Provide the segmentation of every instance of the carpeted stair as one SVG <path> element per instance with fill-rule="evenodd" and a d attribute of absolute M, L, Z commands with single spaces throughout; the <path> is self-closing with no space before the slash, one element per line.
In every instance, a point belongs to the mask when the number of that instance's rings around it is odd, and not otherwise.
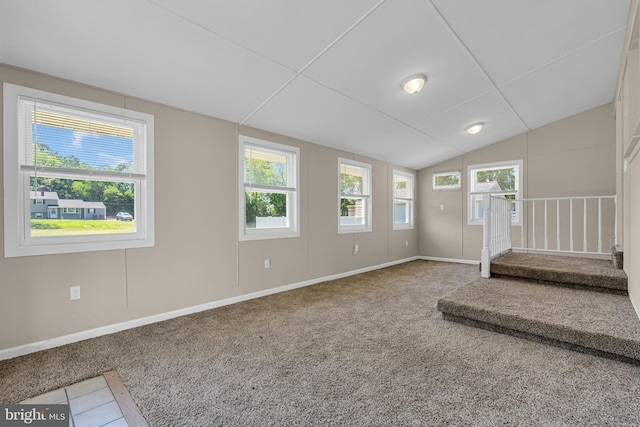
<path fill-rule="evenodd" d="M 491 277 L 517 278 L 559 285 L 586 288 L 590 290 L 628 295 L 627 284 L 627 277 L 623 270 L 615 268 L 610 260 L 536 254 L 509 252 L 491 261 Z"/>
<path fill-rule="evenodd" d="M 512 335 L 635 364 L 640 364 L 640 322 L 630 301 L 626 295 L 627 279 L 623 270 L 616 269 L 610 261 L 533 254 L 509 253 L 491 262 L 491 279 L 477 279 L 439 300 L 437 306 L 444 319 Z"/>

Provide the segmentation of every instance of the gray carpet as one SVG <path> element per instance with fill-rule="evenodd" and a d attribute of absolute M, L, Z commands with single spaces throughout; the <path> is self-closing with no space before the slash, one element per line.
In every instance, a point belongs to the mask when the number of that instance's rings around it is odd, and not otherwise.
<path fill-rule="evenodd" d="M 225 307 L 25 356 L 0 363 L 0 402 L 11 403 L 115 368 L 151 426 L 376 425 L 525 425 L 529 426 L 588 425 L 640 425 L 640 367 L 570 351 L 441 320 L 436 308 L 437 300 L 479 276 L 477 266 L 419 261 Z"/>
<path fill-rule="evenodd" d="M 450 315 L 529 334 L 575 345 L 587 349 L 592 349 L 627 359 L 632 363 L 640 363 L 640 322 L 630 301 L 627 296 L 583 290 L 505 279 L 485 279 L 479 278 L 439 300 L 438 309 L 442 312 Z"/>
<path fill-rule="evenodd" d="M 577 285 L 594 290 L 615 292 L 627 294 L 627 276 L 623 270 L 615 268 L 611 260 L 594 259 L 554 255 L 509 252 L 491 261 L 491 277 L 507 276 L 572 285 Z"/>

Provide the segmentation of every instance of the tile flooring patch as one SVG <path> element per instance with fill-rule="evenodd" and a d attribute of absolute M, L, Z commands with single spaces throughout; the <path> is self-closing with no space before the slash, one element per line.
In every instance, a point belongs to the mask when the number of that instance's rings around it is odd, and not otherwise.
<path fill-rule="evenodd" d="M 104 376 L 90 379 L 22 401 L 21 404 L 68 404 L 70 408 L 70 426 L 79 427 L 95 426 L 128 427 L 128 424 Z"/>

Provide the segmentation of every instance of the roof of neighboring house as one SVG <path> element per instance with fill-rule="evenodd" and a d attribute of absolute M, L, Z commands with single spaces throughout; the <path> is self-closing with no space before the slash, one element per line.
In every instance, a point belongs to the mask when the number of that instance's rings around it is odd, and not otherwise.
<path fill-rule="evenodd" d="M 51 192 L 43 191 L 45 192 L 37 191 L 31 191 L 30 194 L 30 199 L 37 199 L 35 198 L 42 199 L 55 199 L 55 200 L 59 199 L 57 192 Z"/>
<path fill-rule="evenodd" d="M 59 199 L 58 206 L 62 208 L 85 208 L 104 209 L 107 207 L 101 202 L 86 202 L 82 200 L 66 199 Z"/>
<path fill-rule="evenodd" d="M 482 182 L 476 183 L 475 190 L 475 192 L 487 192 L 502 191 L 501 187 L 500 186 L 497 181 L 491 181 L 487 182 Z"/>

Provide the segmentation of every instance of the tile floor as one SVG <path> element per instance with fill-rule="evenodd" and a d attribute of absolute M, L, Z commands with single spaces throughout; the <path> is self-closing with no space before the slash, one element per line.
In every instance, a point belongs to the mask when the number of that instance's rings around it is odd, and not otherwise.
<path fill-rule="evenodd" d="M 117 402 L 103 375 L 95 378 L 90 379 L 20 402 L 27 404 L 68 404 L 70 408 L 70 427 L 129 427 Z"/>

